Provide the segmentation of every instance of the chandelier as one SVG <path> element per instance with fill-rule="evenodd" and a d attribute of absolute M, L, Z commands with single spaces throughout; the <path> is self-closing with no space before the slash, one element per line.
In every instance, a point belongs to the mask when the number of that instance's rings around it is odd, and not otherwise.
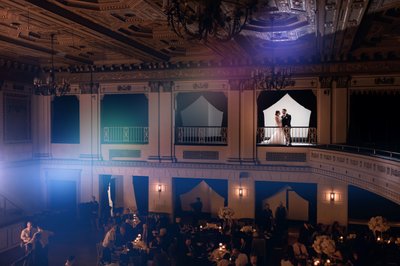
<path fill-rule="evenodd" d="M 43 81 L 38 78 L 34 78 L 33 84 L 34 86 L 34 95 L 55 96 L 62 96 L 69 92 L 70 92 L 70 85 L 67 81 L 63 79 L 61 83 L 59 84 L 56 82 L 54 65 L 54 40 L 55 34 L 51 34 L 51 67 L 49 75 L 46 79 L 47 80 Z"/>
<path fill-rule="evenodd" d="M 278 67 L 272 66 L 270 70 L 260 70 L 258 69 L 252 72 L 251 80 L 250 81 L 256 90 L 281 90 L 289 86 L 294 86 L 296 81 L 292 79 L 292 73 L 291 68 L 285 67 Z"/>
<path fill-rule="evenodd" d="M 210 37 L 223 41 L 228 41 L 238 34 L 243 28 L 256 5 L 257 0 L 164 0 L 167 1 L 165 6 L 169 24 L 173 31 L 181 38 L 188 39 L 206 40 Z"/>

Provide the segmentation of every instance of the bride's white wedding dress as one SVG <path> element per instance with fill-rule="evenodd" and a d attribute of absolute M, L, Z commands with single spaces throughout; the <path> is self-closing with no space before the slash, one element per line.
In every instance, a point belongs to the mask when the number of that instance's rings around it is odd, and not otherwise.
<path fill-rule="evenodd" d="M 267 142 L 268 144 L 283 145 L 285 144 L 285 139 L 284 130 L 283 130 L 281 121 L 280 117 L 276 115 L 275 118 L 276 125 L 277 127 L 273 133 L 270 138 Z"/>

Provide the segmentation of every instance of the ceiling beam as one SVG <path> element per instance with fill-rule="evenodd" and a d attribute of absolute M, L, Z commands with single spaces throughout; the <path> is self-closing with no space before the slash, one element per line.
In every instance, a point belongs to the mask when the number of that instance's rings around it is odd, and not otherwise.
<path fill-rule="evenodd" d="M 0 35 L 0 41 L 13 45 L 26 48 L 51 55 L 52 53 L 57 56 L 58 52 L 56 51 L 52 51 L 52 50 L 45 47 L 36 45 L 29 43 L 3 35 Z M 93 61 L 85 59 L 71 55 L 64 55 L 63 58 L 84 64 L 93 64 Z"/>
<path fill-rule="evenodd" d="M 71 11 L 61 7 L 53 3 L 43 0 L 26 0 L 30 3 L 47 11 L 69 20 L 70 21 L 78 24 L 94 31 L 119 42 L 123 44 L 134 48 L 140 52 L 148 55 L 156 59 L 156 60 L 169 61 L 170 57 L 167 55 L 149 47 L 132 39 L 103 26 L 98 24 L 75 13 Z"/>

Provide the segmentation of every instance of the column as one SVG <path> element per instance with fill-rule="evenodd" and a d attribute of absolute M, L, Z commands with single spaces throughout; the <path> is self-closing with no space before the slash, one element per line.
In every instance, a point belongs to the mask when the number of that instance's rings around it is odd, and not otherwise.
<path fill-rule="evenodd" d="M 228 130 L 227 134 L 228 138 L 228 162 L 240 162 L 240 119 L 239 121 L 240 111 L 239 105 L 240 97 L 239 80 L 233 80 L 229 82 L 230 86 L 230 90 L 228 92 Z"/>
<path fill-rule="evenodd" d="M 96 87 L 88 89 L 87 86 L 91 86 L 89 85 L 85 84 L 80 86 L 81 88 L 81 94 L 79 98 L 80 102 L 80 159 L 89 159 L 100 158 L 100 152 L 99 148 L 100 144 L 100 126 L 99 120 L 100 116 L 100 97 L 98 93 L 98 84 L 96 84 Z"/>
<path fill-rule="evenodd" d="M 350 77 L 338 77 L 334 83 L 332 89 L 332 133 L 331 131 L 332 137 L 332 143 L 336 143 L 338 144 L 342 143 L 346 143 L 347 139 L 347 128 L 348 120 L 347 122 L 348 114 L 347 115 L 348 107 L 348 84 L 350 80 Z"/>
<path fill-rule="evenodd" d="M 331 144 L 331 107 L 332 77 L 320 77 L 318 86 L 317 95 L 317 126 L 318 144 Z"/>
<path fill-rule="evenodd" d="M 31 124 L 32 134 L 33 156 L 36 158 L 46 158 L 51 157 L 51 105 L 52 97 L 50 96 L 33 95 L 31 99 L 32 99 L 32 122 Z"/>
<path fill-rule="evenodd" d="M 159 83 L 159 87 L 160 91 L 159 95 L 160 99 L 159 112 L 159 142 L 160 156 L 160 160 L 170 162 L 175 161 L 174 150 L 174 134 L 173 136 L 174 128 L 174 117 L 173 119 L 174 101 L 172 92 L 173 82 L 171 81 L 164 81 Z"/>
<path fill-rule="evenodd" d="M 158 82 L 149 82 L 150 89 L 150 93 L 148 95 L 148 101 L 149 133 L 149 138 L 148 149 L 149 155 L 148 160 L 160 161 L 160 133 L 161 135 L 160 128 L 160 93 L 159 86 Z"/>
<path fill-rule="evenodd" d="M 240 113 L 239 117 L 240 121 L 240 153 L 241 163 L 249 163 L 253 164 L 255 162 L 256 142 L 256 114 L 255 93 L 253 87 L 245 87 L 240 92 Z"/>

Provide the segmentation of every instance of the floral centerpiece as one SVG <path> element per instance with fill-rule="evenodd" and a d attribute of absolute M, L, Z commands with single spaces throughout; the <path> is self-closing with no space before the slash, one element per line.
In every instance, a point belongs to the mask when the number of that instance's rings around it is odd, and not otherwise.
<path fill-rule="evenodd" d="M 386 219 L 381 216 L 375 216 L 377 217 L 373 217 L 369 220 L 368 225 L 369 229 L 375 234 L 376 234 L 376 232 L 382 233 L 388 230 L 390 227 L 387 222 Z"/>
<path fill-rule="evenodd" d="M 221 219 L 227 221 L 232 220 L 233 217 L 235 213 L 232 208 L 227 207 L 223 207 L 219 209 L 218 216 Z"/>
<path fill-rule="evenodd" d="M 253 231 L 253 227 L 250 225 L 245 225 L 247 226 L 243 226 L 240 230 L 241 232 L 246 233 L 252 233 Z"/>
<path fill-rule="evenodd" d="M 312 246 L 316 253 L 319 254 L 320 258 L 318 260 L 319 263 L 323 265 L 325 260 L 326 262 L 330 261 L 329 258 L 332 258 L 336 250 L 335 242 L 329 236 L 325 235 L 320 235 L 322 236 L 317 236 Z"/>
<path fill-rule="evenodd" d="M 224 220 L 223 225 L 224 230 L 227 229 L 231 229 L 233 220 L 232 220 L 235 213 L 234 214 L 234 210 L 228 207 L 223 207 L 219 209 L 218 216 L 220 219 Z"/>

